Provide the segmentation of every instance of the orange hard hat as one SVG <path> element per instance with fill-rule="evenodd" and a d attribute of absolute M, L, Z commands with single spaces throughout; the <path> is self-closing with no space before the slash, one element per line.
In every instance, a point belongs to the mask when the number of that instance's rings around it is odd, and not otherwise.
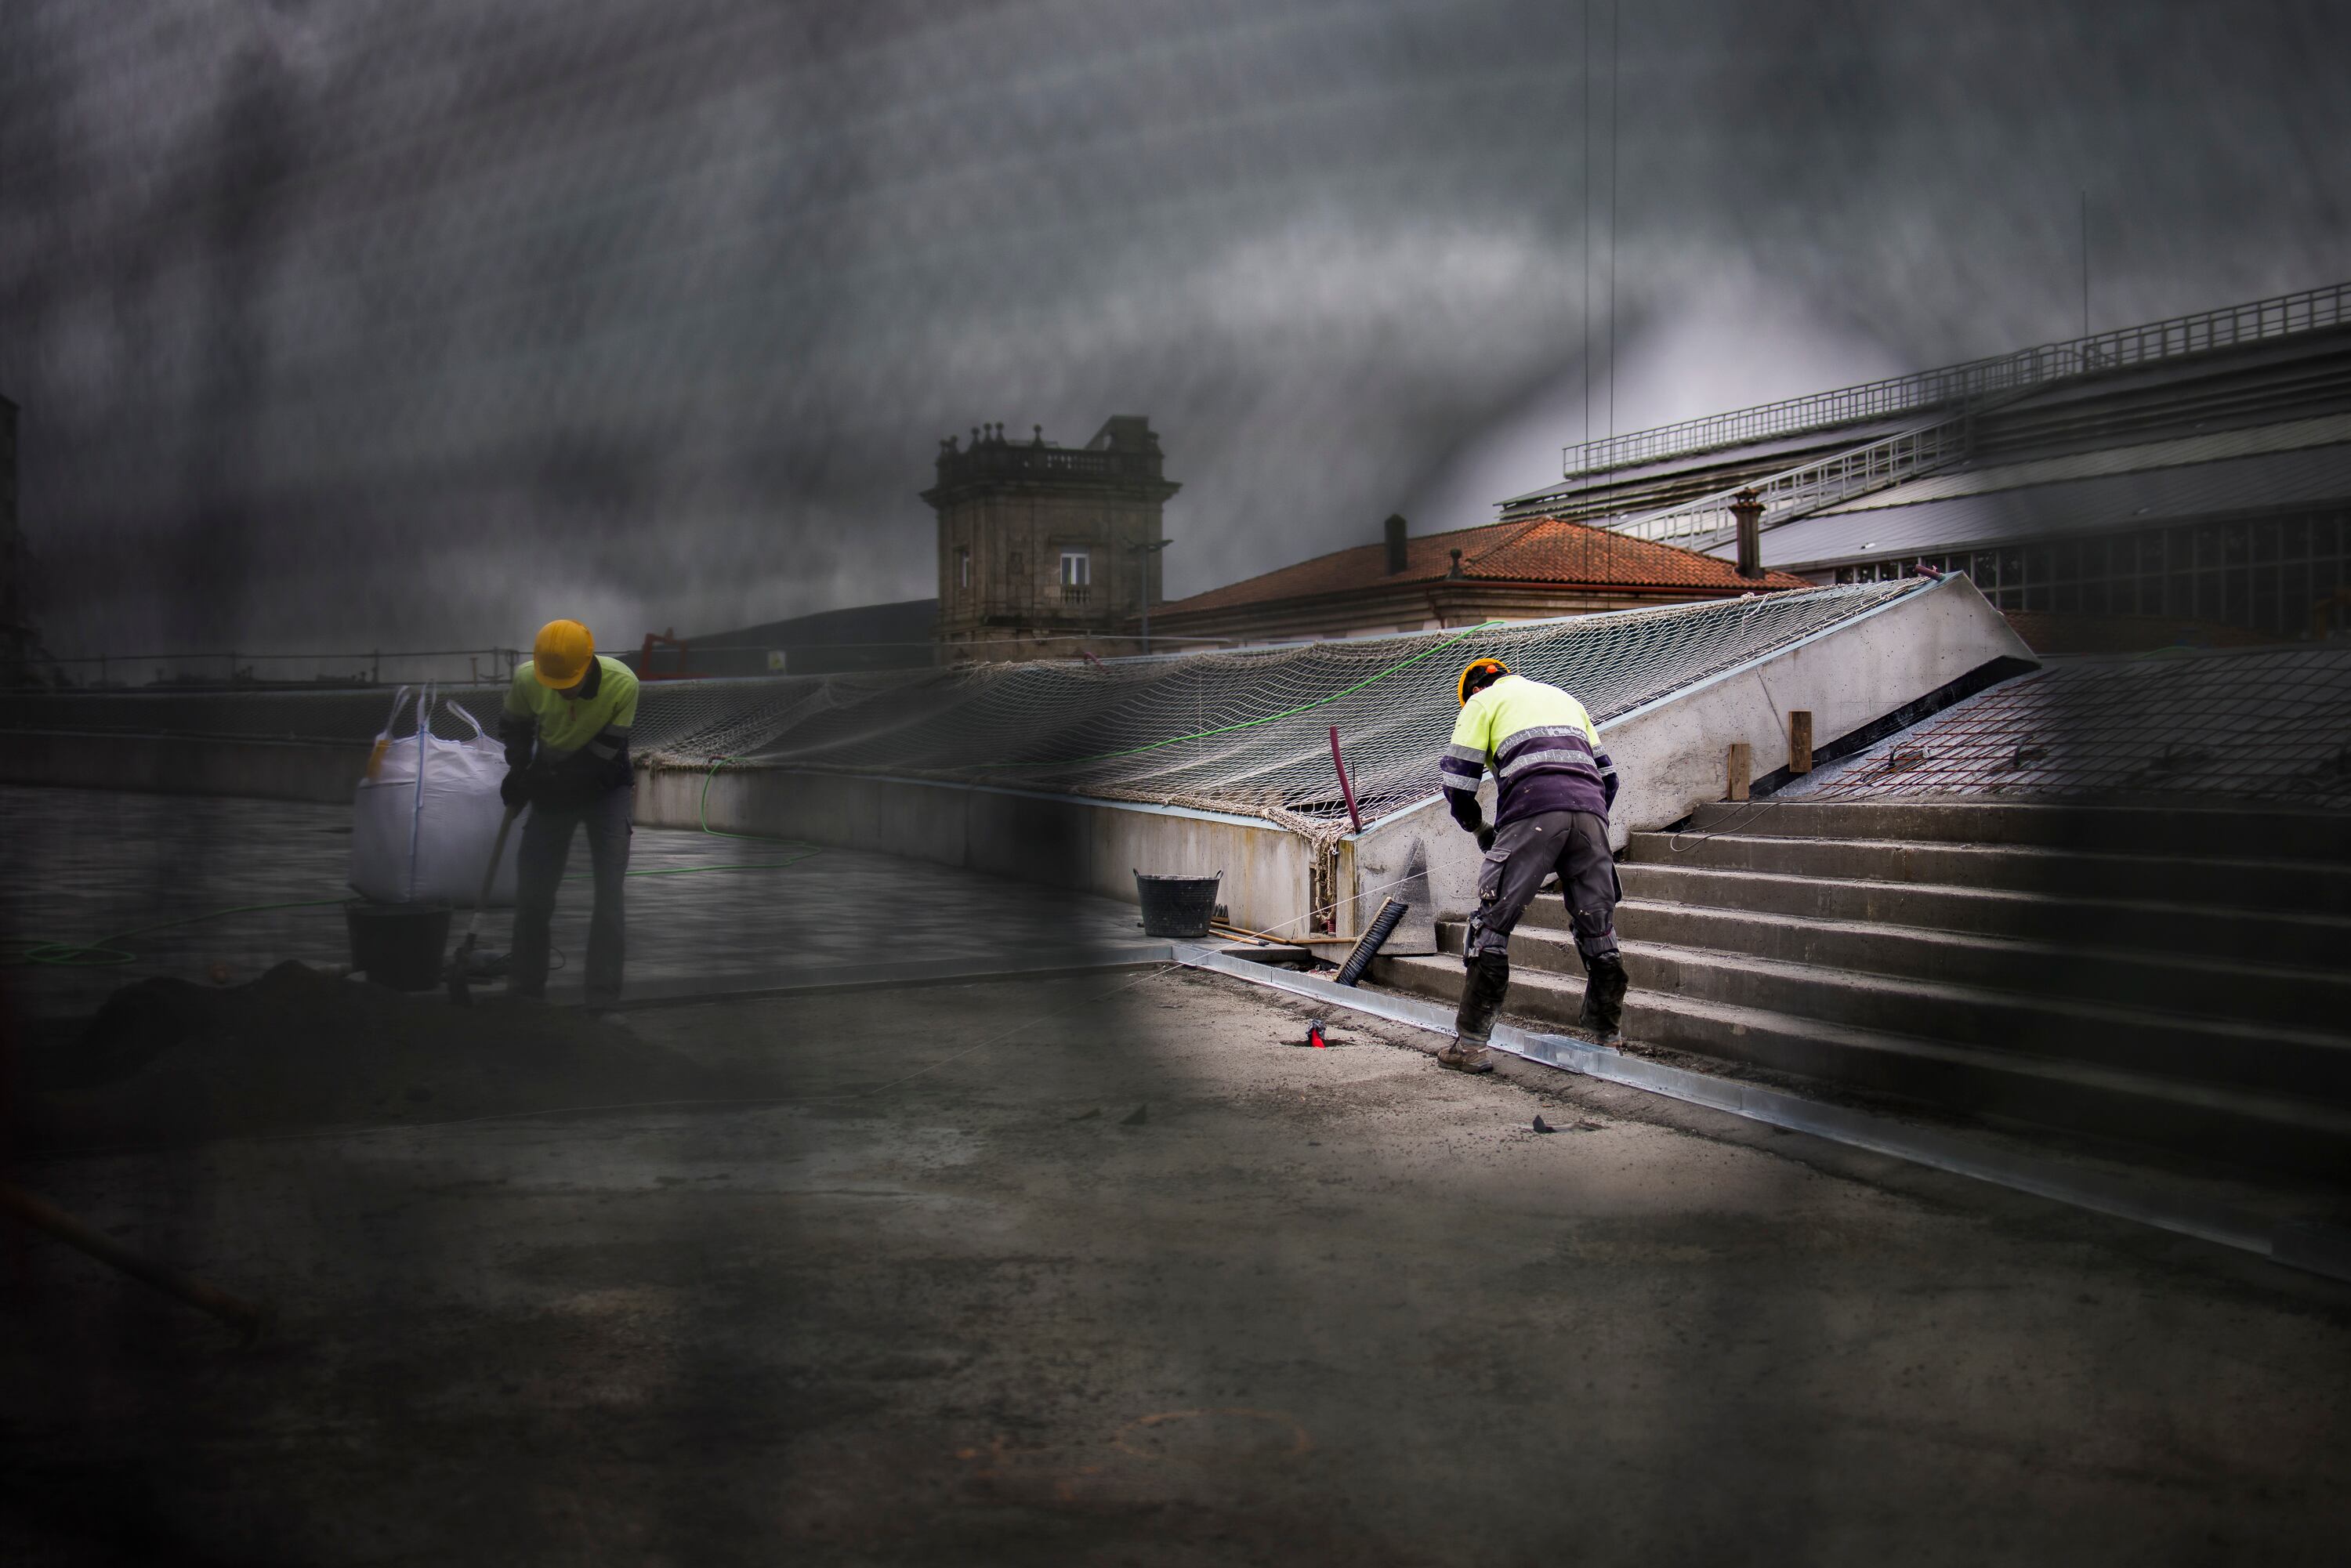
<path fill-rule="evenodd" d="M 551 620 L 538 631 L 534 643 L 532 670 L 538 682 L 550 689 L 568 690 L 580 683 L 594 654 L 592 637 L 588 628 L 574 620 Z"/>
<path fill-rule="evenodd" d="M 1471 693 L 1471 683 L 1474 678 L 1484 676 L 1478 684 L 1481 686 L 1510 673 L 1500 660 L 1489 657 L 1480 657 L 1472 660 L 1462 668 L 1457 679 L 1457 697 L 1458 705 L 1465 706 Z"/>

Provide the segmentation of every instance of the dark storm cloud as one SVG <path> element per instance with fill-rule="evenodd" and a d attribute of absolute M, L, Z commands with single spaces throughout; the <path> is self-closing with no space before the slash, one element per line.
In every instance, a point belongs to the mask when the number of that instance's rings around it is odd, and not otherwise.
<path fill-rule="evenodd" d="M 931 591 L 930 516 L 918 500 L 936 437 L 992 419 L 1074 443 L 1110 413 L 1149 413 L 1186 488 L 1171 508 L 1170 591 L 1185 591 L 1364 538 L 1400 505 L 1422 529 L 1481 521 L 1491 500 L 1555 476 L 1559 445 L 1607 424 L 1606 324 L 1610 5 L 1592 8 L 1595 96 L 1583 98 L 1585 11 L 1527 3 L 807 6 L 420 1 L 214 4 L 16 6 L 0 127 L 0 389 L 23 403 L 24 511 L 57 651 L 162 642 L 392 646 L 510 640 L 549 613 L 578 612 L 622 643 L 648 624 L 700 628 Z M 2069 334 L 2078 321 L 2077 193 L 2091 193 L 2095 322 L 2119 323 L 2333 280 L 2347 269 L 2342 13 L 2329 5 L 1722 4 L 1625 6 L 1617 99 L 1614 423 L 1646 423 Z"/>

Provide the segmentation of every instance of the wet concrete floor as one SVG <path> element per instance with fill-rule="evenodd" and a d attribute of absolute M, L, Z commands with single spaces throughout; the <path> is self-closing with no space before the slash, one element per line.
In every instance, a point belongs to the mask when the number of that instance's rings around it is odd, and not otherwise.
<path fill-rule="evenodd" d="M 0 862 L 8 871 L 0 896 L 0 936 L 59 943 L 96 943 L 127 931 L 111 946 L 130 962 L 23 967 L 0 973 L 19 1008 L 48 1019 L 87 1013 L 119 984 L 152 975 L 245 983 L 285 958 L 328 967 L 351 961 L 343 917 L 352 814 L 343 806 L 0 786 Z M 862 852 L 678 830 L 636 830 L 627 894 L 629 984 L 636 996 L 792 980 L 914 958 L 975 969 L 1039 963 L 1146 941 L 1132 904 Z M 575 967 L 584 956 L 591 902 L 585 841 L 576 837 L 551 935 L 560 961 Z M 495 908 L 485 915 L 483 946 L 504 951 L 511 911 Z M 549 992 L 559 1000 L 577 988 L 577 967 L 554 975 Z M 153 930 L 140 929 L 228 908 L 241 913 Z M 453 916 L 453 946 L 468 912 Z"/>
<path fill-rule="evenodd" d="M 1055 979 L 846 992 L 640 1011 L 627 1027 L 712 1065 L 766 1073 L 764 1103 L 518 1117 L 43 1163 L 24 1177 L 116 1235 L 277 1305 L 282 1330 L 256 1349 L 49 1244 L 16 1248 L 0 1364 L 0 1560 L 59 1562 L 709 1563 L 2335 1563 L 2351 1523 L 2351 1289 L 2188 1241 L 1620 1090 L 1520 1069 L 1472 1082 L 1437 1070 L 1412 1032 L 1345 1023 L 1335 1050 L 1301 1050 L 1305 1009 L 1218 977 L 1144 969 Z"/>

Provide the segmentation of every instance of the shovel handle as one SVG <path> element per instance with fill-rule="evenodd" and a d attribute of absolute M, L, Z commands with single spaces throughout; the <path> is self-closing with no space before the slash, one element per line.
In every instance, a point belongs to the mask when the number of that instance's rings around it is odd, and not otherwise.
<path fill-rule="evenodd" d="M 476 935 L 483 912 L 493 888 L 496 873 L 503 858 L 503 852 L 512 825 L 524 808 L 517 806 L 509 806 L 505 809 L 467 927 L 468 939 Z"/>
<path fill-rule="evenodd" d="M 266 1321 L 266 1310 L 123 1246 L 39 1197 L 12 1185 L 0 1184 L 0 1211 L 47 1233 L 107 1264 L 233 1326 L 249 1340 L 262 1332 Z"/>

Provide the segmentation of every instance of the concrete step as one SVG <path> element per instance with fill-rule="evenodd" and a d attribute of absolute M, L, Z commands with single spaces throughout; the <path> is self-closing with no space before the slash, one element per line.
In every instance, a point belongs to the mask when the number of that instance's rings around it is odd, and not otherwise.
<path fill-rule="evenodd" d="M 1630 862 L 1814 878 L 1998 889 L 2069 898 L 2185 903 L 2202 907 L 2266 910 L 2336 918 L 2351 917 L 2351 865 L 2261 859 L 2179 859 L 1999 845 L 1733 834 L 1633 833 L 1623 858 Z"/>
<path fill-rule="evenodd" d="M 1628 898 L 1723 909 L 1740 909 L 1800 919 L 1859 920 L 1983 935 L 2062 942 L 2092 932 L 2100 945 L 2322 968 L 2340 965 L 2351 951 L 2351 918 L 2151 901 L 2076 898 L 2002 889 L 1807 877 L 1628 861 L 1619 870 Z M 1528 921 L 1563 926 L 1564 908 L 1547 897 L 1530 908 Z"/>
<path fill-rule="evenodd" d="M 2016 845 L 2088 852 L 2218 858 L 2315 860 L 2351 864 L 2351 814 L 2225 806 L 2092 806 L 1915 799 L 1862 801 L 1768 799 L 1699 806 L 1688 823 L 1691 831 L 1756 835 Z"/>
<path fill-rule="evenodd" d="M 2141 1005 L 2158 1001 L 2168 1009 L 2325 1031 L 2351 1028 L 2351 970 L 2286 966 L 2109 946 L 2107 933 L 2089 925 L 2073 934 L 2097 942 L 2050 942 L 1874 922 L 1806 918 L 1633 899 L 1619 904 L 1616 923 L 1620 937 L 1650 945 L 1713 950 L 1888 977 L 1941 981 L 2051 998 Z M 1564 928 L 1564 906 L 1540 899 L 1552 921 L 1519 926 L 1531 961 L 1541 967 L 1581 971 Z M 1462 923 L 1439 942 L 1447 951 L 1460 951 Z"/>
<path fill-rule="evenodd" d="M 2351 1164 L 2351 1111 L 2288 1095 L 2185 1081 L 2166 1073 L 1914 1037 L 1639 986 L 1627 998 L 1625 1025 L 1634 1040 L 1896 1094 L 1949 1110 L 2069 1128 L 2255 1165 L 2338 1177 Z M 1506 1015 L 1536 1027 L 1573 1026 L 1583 1001 L 1578 977 L 1531 969 L 1514 976 Z M 1458 999 L 1463 971 L 1457 956 L 1381 958 L 1371 975 L 1376 985 L 1447 1001 Z"/>
<path fill-rule="evenodd" d="M 1913 977 L 1891 977 L 1729 951 L 1629 940 L 1622 943 L 1628 975 L 1635 988 L 1884 1032 L 2303 1097 L 2351 1107 L 2351 1034 L 2236 1018 L 2160 1011 L 2108 999 L 2043 995 Z M 1513 934 L 1513 976 L 1551 973 L 1580 978 L 1581 967 L 1563 935 L 1538 931 Z M 1441 960 L 1458 967 L 1462 928 L 1440 928 Z"/>

